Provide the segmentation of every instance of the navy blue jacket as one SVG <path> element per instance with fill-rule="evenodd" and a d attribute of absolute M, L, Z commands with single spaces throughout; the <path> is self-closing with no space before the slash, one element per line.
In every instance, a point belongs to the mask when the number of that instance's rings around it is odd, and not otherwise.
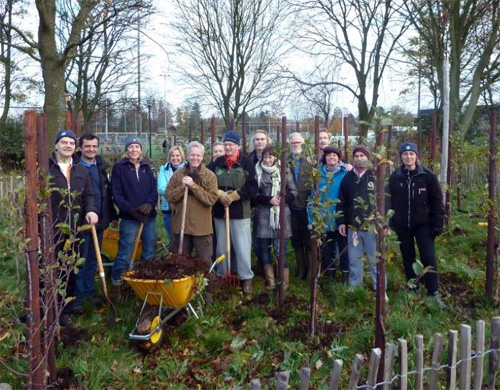
<path fill-rule="evenodd" d="M 414 175 L 408 175 L 408 171 L 402 167 L 393 172 L 389 180 L 389 186 L 390 200 L 387 209 L 391 208 L 395 211 L 390 223 L 391 227 L 396 229 L 401 228 L 413 229 L 429 223 L 437 234 L 442 233 L 444 222 L 444 207 L 442 190 L 435 174 L 430 170 L 418 164 Z"/>
<path fill-rule="evenodd" d="M 135 165 L 126 158 L 114 164 L 112 171 L 111 184 L 113 198 L 120 212 L 120 218 L 127 220 L 133 220 L 130 210 L 138 207 L 145 203 L 149 203 L 153 208 L 149 216 L 150 219 L 157 216 L 156 208 L 158 196 L 157 183 L 150 165 L 143 160 L 141 160 L 137 177 Z"/>

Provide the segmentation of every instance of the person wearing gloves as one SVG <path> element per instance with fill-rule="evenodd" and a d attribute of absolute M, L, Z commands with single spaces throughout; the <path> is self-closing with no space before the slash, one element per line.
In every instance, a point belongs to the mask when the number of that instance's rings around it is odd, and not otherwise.
<path fill-rule="evenodd" d="M 142 148 L 141 139 L 135 135 L 125 138 L 125 147 L 126 151 L 123 159 L 114 165 L 112 171 L 111 185 L 113 198 L 119 210 L 120 224 L 120 233 L 118 253 L 113 265 L 112 274 L 113 294 L 117 302 L 122 302 L 122 273 L 128 269 L 136 234 L 141 223 L 145 224 L 141 236 L 142 248 L 141 260 L 152 259 L 155 253 L 157 239 L 155 221 L 157 213 L 155 208 L 158 196 L 157 184 L 150 165 L 142 159 Z"/>
<path fill-rule="evenodd" d="M 258 183 L 258 193 L 255 199 L 255 210 L 254 223 L 255 239 L 254 246 L 256 249 L 256 254 L 262 263 L 264 269 L 265 281 L 265 288 L 269 290 L 274 289 L 275 277 L 271 254 L 271 246 L 273 246 L 275 257 L 278 259 L 280 255 L 280 242 L 279 238 L 280 230 L 280 204 L 281 176 L 279 162 L 276 155 L 275 148 L 271 145 L 263 149 L 261 160 L 256 165 L 256 171 Z M 285 212 L 285 238 L 291 237 L 291 229 L 290 212 L 288 204 L 292 203 L 297 193 L 295 184 L 289 170 L 287 170 L 286 177 L 286 188 L 285 199 L 286 203 Z M 284 256 L 284 273 L 282 282 L 286 290 L 289 284 L 289 270 L 287 258 Z"/>
<path fill-rule="evenodd" d="M 322 261 L 322 269 L 327 275 L 330 280 L 335 281 L 337 266 L 335 255 L 337 247 L 339 253 L 342 276 L 342 283 L 347 284 L 349 280 L 349 258 L 347 248 L 348 245 L 347 238 L 339 233 L 337 218 L 335 218 L 338 199 L 341 182 L 348 171 L 346 166 L 341 160 L 341 153 L 340 149 L 330 146 L 325 146 L 322 151 L 322 156 L 320 160 L 318 190 L 320 197 L 321 213 L 326 219 L 326 234 L 324 238 L 324 243 Z M 313 216 L 312 203 L 308 201 L 308 210 L 309 224 L 312 224 Z M 328 207 L 324 207 L 328 199 Z M 314 193 L 311 192 L 310 201 Z"/>
<path fill-rule="evenodd" d="M 438 290 L 438 280 L 437 265 L 435 257 L 434 242 L 435 238 L 443 233 L 444 217 L 444 205 L 442 191 L 436 176 L 432 171 L 420 164 L 417 145 L 407 141 L 400 146 L 399 152 L 402 165 L 391 174 L 389 181 L 389 192 L 390 196 L 389 208 L 395 212 L 389 224 L 397 233 L 403 260 L 403 264 L 407 280 L 418 278 L 413 269 L 413 265 L 416 261 L 415 241 L 418 247 L 421 261 L 424 267 L 432 267 L 431 271 L 426 273 L 423 278 L 428 294 L 440 307 L 445 307 Z"/>
<path fill-rule="evenodd" d="M 75 152 L 77 138 L 74 132 L 70 130 L 62 130 L 57 133 L 55 143 L 55 149 L 49 160 L 50 187 L 52 190 L 50 194 L 50 205 L 52 212 L 54 228 L 54 243 L 56 257 L 60 251 L 76 253 L 76 258 L 80 257 L 81 243 L 66 248 L 66 240 L 70 237 L 56 226 L 60 223 L 67 223 L 72 233 L 82 239 L 84 233 L 78 232 L 78 228 L 85 224 L 97 225 L 99 219 L 91 177 L 85 167 L 81 164 L 78 156 Z M 58 270 L 58 278 L 66 282 L 66 297 L 76 297 L 76 276 L 72 267 L 62 261 Z M 78 309 L 74 299 L 62 308 L 59 320 L 61 326 L 72 326 L 71 314 L 77 314 Z"/>
<path fill-rule="evenodd" d="M 251 160 L 240 152 L 240 136 L 235 130 L 229 130 L 225 134 L 223 139 L 225 154 L 219 157 L 210 165 L 217 178 L 218 188 L 218 200 L 214 206 L 214 222 L 217 238 L 216 257 L 226 253 L 225 214 L 225 208 L 229 207 L 230 221 L 230 230 L 231 242 L 234 248 L 238 277 L 240 277 L 243 294 L 248 296 L 252 291 L 252 279 L 254 275 L 251 266 L 251 200 L 256 196 L 258 188 L 255 167 Z M 217 272 L 220 276 L 226 273 L 227 262 L 223 261 L 217 268 Z"/>
<path fill-rule="evenodd" d="M 186 165 L 184 152 L 181 146 L 176 145 L 171 147 L 168 153 L 168 162 L 160 167 L 158 178 L 158 191 L 161 198 L 162 212 L 164 225 L 171 245 L 173 240 L 171 209 L 165 195 L 165 191 L 173 174 L 179 169 L 184 167 Z"/>

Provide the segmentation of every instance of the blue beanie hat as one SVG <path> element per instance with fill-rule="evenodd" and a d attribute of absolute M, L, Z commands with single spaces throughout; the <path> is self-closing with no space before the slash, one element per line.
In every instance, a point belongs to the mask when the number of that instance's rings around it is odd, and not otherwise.
<path fill-rule="evenodd" d="M 414 152 L 418 157 L 419 155 L 418 148 L 416 144 L 411 142 L 405 142 L 400 146 L 399 153 L 400 157 L 405 151 L 410 151 Z"/>
<path fill-rule="evenodd" d="M 72 139 L 76 142 L 77 138 L 76 134 L 73 131 L 69 130 L 61 130 L 57 133 L 55 141 L 56 145 L 62 137 L 68 137 Z"/>
<path fill-rule="evenodd" d="M 228 130 L 225 134 L 223 140 L 223 142 L 232 142 L 239 145 L 240 143 L 240 137 L 239 133 L 234 130 Z"/>
<path fill-rule="evenodd" d="M 134 136 L 130 136 L 126 138 L 125 139 L 125 149 L 126 149 L 132 144 L 139 144 L 141 147 L 142 149 L 142 142 L 140 138 L 141 137 Z"/>

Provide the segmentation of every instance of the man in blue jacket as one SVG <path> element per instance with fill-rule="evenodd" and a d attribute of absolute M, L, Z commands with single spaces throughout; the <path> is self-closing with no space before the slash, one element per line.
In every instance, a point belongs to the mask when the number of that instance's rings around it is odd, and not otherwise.
<path fill-rule="evenodd" d="M 155 208 L 158 196 L 157 183 L 150 165 L 142 159 L 142 146 L 141 139 L 135 135 L 125 139 L 125 157 L 113 166 L 111 182 L 112 188 L 112 195 L 119 210 L 120 224 L 120 235 L 118 253 L 112 269 L 112 279 L 114 299 L 118 302 L 123 301 L 122 290 L 122 273 L 128 269 L 136 234 L 141 223 L 144 224 L 141 237 L 142 247 L 141 260 L 152 259 L 155 253 L 157 239 L 155 221 L 157 213 Z"/>

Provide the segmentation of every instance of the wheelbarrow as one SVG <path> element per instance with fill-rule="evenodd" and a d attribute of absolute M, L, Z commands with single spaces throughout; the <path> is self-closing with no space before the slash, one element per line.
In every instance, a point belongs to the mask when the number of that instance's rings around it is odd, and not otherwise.
<path fill-rule="evenodd" d="M 138 342 L 138 346 L 143 349 L 151 351 L 159 347 L 163 341 L 165 324 L 181 310 L 186 309 L 188 313 L 193 315 L 198 319 L 199 317 L 190 302 L 201 289 L 205 274 L 201 273 L 184 277 L 179 279 L 167 280 L 139 279 L 134 277 L 136 271 L 132 270 L 125 273 L 123 278 L 143 301 L 143 304 L 134 328 L 129 334 L 129 339 Z M 148 318 L 146 330 L 143 326 L 139 329 L 141 319 L 145 312 Z M 224 254 L 216 260 L 208 272 L 212 272 L 215 265 L 225 259 Z M 145 311 L 149 308 L 154 307 L 150 314 Z"/>

